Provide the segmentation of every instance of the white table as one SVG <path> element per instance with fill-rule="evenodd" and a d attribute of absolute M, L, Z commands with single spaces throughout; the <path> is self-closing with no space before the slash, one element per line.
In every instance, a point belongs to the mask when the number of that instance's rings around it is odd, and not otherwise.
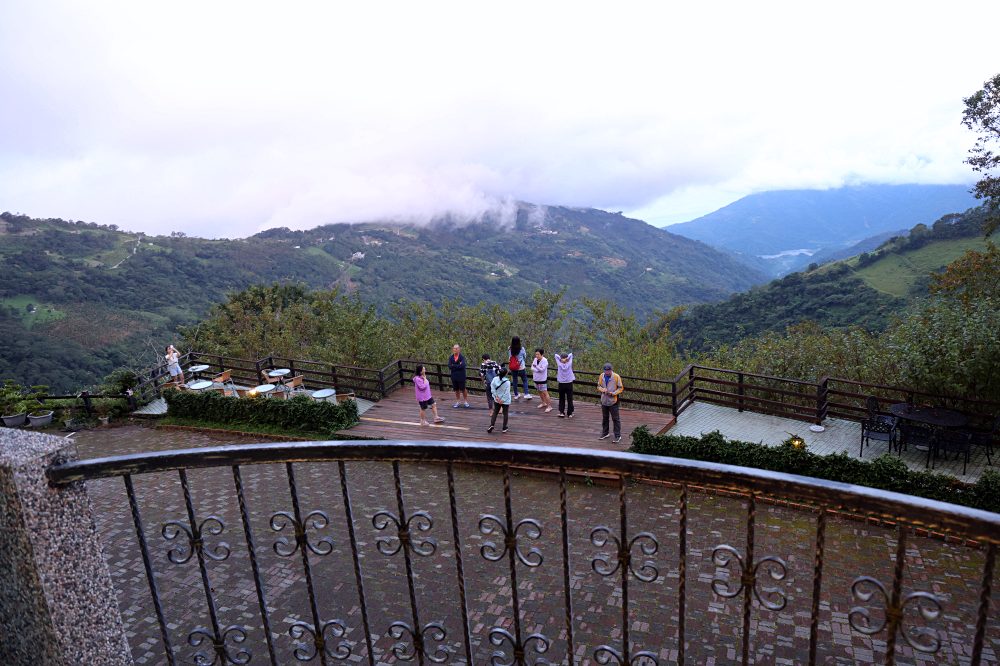
<path fill-rule="evenodd" d="M 328 388 L 316 391 L 312 393 L 312 399 L 319 401 L 330 401 L 331 397 L 335 401 L 336 392 L 335 389 Z"/>
<path fill-rule="evenodd" d="M 202 391 L 210 388 L 213 386 L 213 382 L 206 380 L 200 380 L 190 384 L 188 388 L 193 391 Z"/>
<path fill-rule="evenodd" d="M 210 366 L 206 364 L 201 364 L 197 365 L 189 366 L 188 371 L 195 374 L 196 374 L 209 370 Z"/>
<path fill-rule="evenodd" d="M 253 389 L 253 392 L 259 395 L 263 395 L 265 397 L 269 397 L 269 394 L 275 390 L 276 386 L 272 384 L 265 384 L 257 386 Z"/>
<path fill-rule="evenodd" d="M 282 368 L 278 369 L 274 369 L 268 372 L 266 376 L 273 378 L 282 378 L 289 374 L 290 374 L 291 370 L 286 368 Z"/>

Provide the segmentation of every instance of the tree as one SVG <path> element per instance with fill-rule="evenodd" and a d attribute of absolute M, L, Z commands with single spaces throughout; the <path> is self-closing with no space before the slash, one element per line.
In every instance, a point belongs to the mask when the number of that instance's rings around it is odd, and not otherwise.
<path fill-rule="evenodd" d="M 963 117 L 963 124 L 979 135 L 966 160 L 973 168 L 983 176 L 975 185 L 973 192 L 977 198 L 984 200 L 988 215 L 983 229 L 987 237 L 1000 226 L 1000 151 L 995 152 L 995 148 L 1000 142 L 1000 73 L 984 83 L 983 88 L 964 100 L 966 107 Z"/>

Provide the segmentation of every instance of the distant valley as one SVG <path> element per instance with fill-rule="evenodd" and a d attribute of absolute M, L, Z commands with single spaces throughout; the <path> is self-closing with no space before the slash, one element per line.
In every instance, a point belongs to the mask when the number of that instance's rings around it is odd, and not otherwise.
<path fill-rule="evenodd" d="M 814 262 L 861 253 L 861 248 L 844 255 L 848 248 L 858 243 L 879 244 L 888 232 L 894 236 L 900 229 L 909 229 L 918 224 L 931 224 L 943 215 L 964 211 L 979 204 L 965 185 L 868 185 L 824 190 L 797 190 L 764 192 L 745 197 L 721 209 L 691 221 L 669 226 L 668 230 L 734 253 L 747 264 L 776 277 L 801 269 Z"/>

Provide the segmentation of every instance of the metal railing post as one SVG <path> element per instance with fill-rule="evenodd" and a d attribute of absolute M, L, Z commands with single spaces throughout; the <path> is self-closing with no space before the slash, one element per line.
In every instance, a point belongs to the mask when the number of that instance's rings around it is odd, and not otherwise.
<path fill-rule="evenodd" d="M 816 408 L 816 415 L 815 422 L 818 426 L 825 417 L 828 407 L 828 398 L 829 400 L 828 387 L 829 377 L 823 376 L 817 385 Z"/>

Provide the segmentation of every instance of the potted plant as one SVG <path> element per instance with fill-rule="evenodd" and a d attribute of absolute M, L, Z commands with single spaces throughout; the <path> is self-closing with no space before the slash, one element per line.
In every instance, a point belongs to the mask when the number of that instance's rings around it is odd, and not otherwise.
<path fill-rule="evenodd" d="M 0 389 L 0 411 L 2 416 L 3 424 L 8 427 L 17 427 L 23 425 L 26 419 L 26 410 L 21 410 L 21 404 L 24 398 L 22 387 L 11 379 L 6 379 Z"/>
<path fill-rule="evenodd" d="M 27 413 L 27 418 L 31 427 L 43 427 L 49 425 L 52 421 L 54 412 L 43 407 L 39 406 L 39 407 Z"/>

